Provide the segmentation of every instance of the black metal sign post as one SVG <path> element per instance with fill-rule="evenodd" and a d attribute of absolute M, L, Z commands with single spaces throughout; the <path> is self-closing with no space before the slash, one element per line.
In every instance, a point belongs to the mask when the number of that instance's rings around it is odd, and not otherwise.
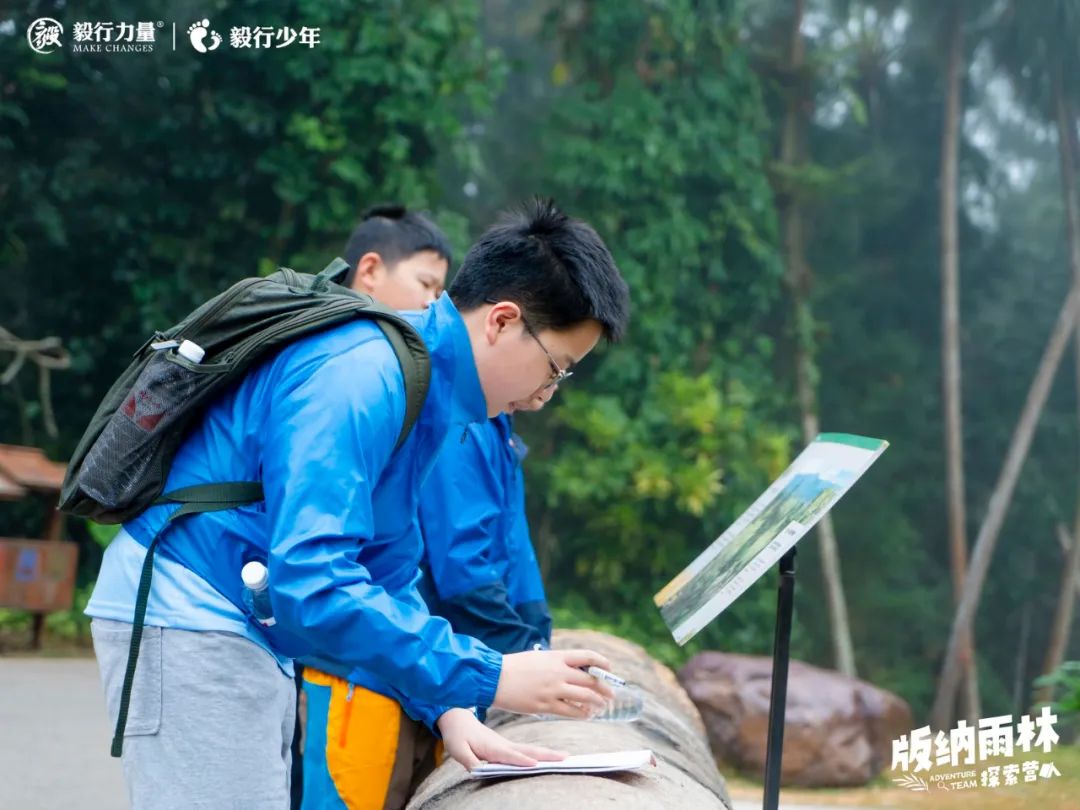
<path fill-rule="evenodd" d="M 793 611 L 793 603 L 796 548 L 793 546 L 781 559 L 779 565 L 779 587 L 774 641 L 773 662 L 765 771 L 765 781 L 763 810 L 778 810 L 782 758 Z"/>

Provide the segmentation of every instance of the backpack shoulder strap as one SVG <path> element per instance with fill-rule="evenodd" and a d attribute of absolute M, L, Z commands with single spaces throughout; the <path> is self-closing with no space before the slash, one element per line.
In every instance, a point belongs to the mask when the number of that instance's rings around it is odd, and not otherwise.
<path fill-rule="evenodd" d="M 394 451 L 403 444 L 417 420 L 424 404 L 430 384 L 430 359 L 426 352 L 420 354 L 411 349 L 405 337 L 396 325 L 380 318 L 376 322 L 390 343 L 396 355 L 402 370 L 406 397 L 406 408 L 402 428 L 395 444 Z"/>
<path fill-rule="evenodd" d="M 406 397 L 405 419 L 394 447 L 395 451 L 404 443 L 416 422 L 427 396 L 430 383 L 430 356 L 415 330 L 395 312 L 376 303 L 369 309 L 370 315 L 390 343 L 402 370 Z M 339 256 L 329 263 L 314 279 L 310 285 L 313 292 L 328 292 L 331 284 L 340 284 L 351 266 Z"/>
<path fill-rule="evenodd" d="M 182 506 L 171 514 L 149 543 L 140 573 L 127 662 L 121 692 L 116 725 L 110 749 L 111 757 L 121 757 L 135 673 L 142 641 L 156 549 L 165 531 L 175 520 L 190 514 L 222 510 L 262 500 L 262 485 L 257 482 L 223 482 L 182 488 L 163 495 L 155 501 L 155 505 L 180 502 Z"/>

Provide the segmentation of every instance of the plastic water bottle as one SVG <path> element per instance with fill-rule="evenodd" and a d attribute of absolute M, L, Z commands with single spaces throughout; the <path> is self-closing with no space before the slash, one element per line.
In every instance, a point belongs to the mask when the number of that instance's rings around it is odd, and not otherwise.
<path fill-rule="evenodd" d="M 641 689 L 631 684 L 613 687 L 615 696 L 602 711 L 587 718 L 581 718 L 593 721 L 623 723 L 633 722 L 641 716 L 644 706 L 644 694 Z M 534 717 L 541 720 L 565 720 L 574 719 L 559 715 L 549 714 L 535 714 Z"/>
<path fill-rule="evenodd" d="M 190 340 L 182 340 L 176 352 L 181 356 L 195 364 L 199 364 L 205 356 L 205 351 L 202 347 Z"/>
<path fill-rule="evenodd" d="M 641 689 L 631 684 L 623 686 L 614 687 L 615 698 L 610 701 L 607 708 L 598 714 L 594 715 L 591 719 L 595 721 L 612 722 L 631 722 L 636 720 L 641 716 L 644 706 L 644 694 Z"/>
<path fill-rule="evenodd" d="M 276 621 L 272 614 L 272 609 L 269 592 L 268 571 L 263 563 L 256 561 L 250 561 L 243 566 L 241 573 L 241 578 L 244 584 L 243 597 L 244 604 L 252 615 L 261 625 L 269 627 L 274 625 Z"/>
<path fill-rule="evenodd" d="M 144 477 L 157 457 L 155 453 L 161 436 L 172 430 L 181 405 L 195 395 L 202 379 L 198 373 L 169 358 L 173 349 L 176 356 L 196 365 L 204 360 L 205 350 L 193 341 L 164 340 L 151 345 L 153 354 L 135 381 L 121 406 L 114 412 L 85 457 L 77 481 L 80 488 L 88 495 L 100 503 L 111 508 L 124 508 L 141 495 L 145 486 Z"/>

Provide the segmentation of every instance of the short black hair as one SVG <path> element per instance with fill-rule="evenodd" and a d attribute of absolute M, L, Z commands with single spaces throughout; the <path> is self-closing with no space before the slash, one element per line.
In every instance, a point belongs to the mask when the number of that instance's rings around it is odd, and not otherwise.
<path fill-rule="evenodd" d="M 630 316 L 629 289 L 605 243 L 589 224 L 565 215 L 551 199 L 536 198 L 506 215 L 469 250 L 449 288 L 450 297 L 461 312 L 471 311 L 492 300 L 508 300 L 520 305 L 533 329 L 565 329 L 590 319 L 598 321 L 608 341 L 619 341 L 626 332 Z"/>
<path fill-rule="evenodd" d="M 428 217 L 398 204 L 378 204 L 363 212 L 361 220 L 347 241 L 344 252 L 344 259 L 350 264 L 350 269 L 343 282 L 345 286 L 352 285 L 359 259 L 368 252 L 377 252 L 391 271 L 398 262 L 420 252 L 431 250 L 447 261 L 448 269 L 452 264 L 452 249 L 446 236 Z"/>

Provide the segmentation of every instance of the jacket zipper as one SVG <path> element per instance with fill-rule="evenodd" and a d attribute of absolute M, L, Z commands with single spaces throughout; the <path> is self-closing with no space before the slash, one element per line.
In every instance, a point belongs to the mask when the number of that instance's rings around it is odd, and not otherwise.
<path fill-rule="evenodd" d="M 341 730 L 339 736 L 339 746 L 343 748 L 347 745 L 348 729 L 350 721 L 352 709 L 352 703 L 355 687 L 351 682 L 348 686 L 345 702 L 345 706 L 343 714 Z"/>

